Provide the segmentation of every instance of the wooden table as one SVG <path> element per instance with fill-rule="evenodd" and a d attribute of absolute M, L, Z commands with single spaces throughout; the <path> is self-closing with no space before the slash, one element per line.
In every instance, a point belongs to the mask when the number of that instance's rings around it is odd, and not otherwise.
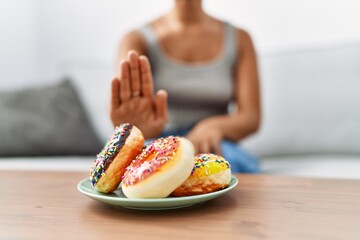
<path fill-rule="evenodd" d="M 343 240 L 360 239 L 360 181 L 298 178 L 266 176 L 237 175 L 240 183 L 236 188 L 224 195 L 207 203 L 183 209 L 160 211 L 148 211 L 130 210 L 123 208 L 115 208 L 93 200 L 79 193 L 76 188 L 77 183 L 87 175 L 87 173 L 43 172 L 19 171 L 1 171 L 0 226 L 0 239 L 101 239 L 222 239 L 274 239 L 278 240 L 285 239 L 328 240 L 339 239 Z"/>

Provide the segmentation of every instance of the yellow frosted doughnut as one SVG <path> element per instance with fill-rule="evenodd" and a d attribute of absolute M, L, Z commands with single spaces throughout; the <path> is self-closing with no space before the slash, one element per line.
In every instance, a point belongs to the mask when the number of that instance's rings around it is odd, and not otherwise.
<path fill-rule="evenodd" d="M 170 195 L 174 196 L 184 196 L 195 195 L 213 192 L 227 187 L 229 186 L 231 179 L 231 167 L 229 163 L 222 157 L 218 155 L 208 153 L 206 154 L 202 154 L 196 155 L 194 161 L 195 161 L 193 169 L 191 174 L 187 180 Z"/>

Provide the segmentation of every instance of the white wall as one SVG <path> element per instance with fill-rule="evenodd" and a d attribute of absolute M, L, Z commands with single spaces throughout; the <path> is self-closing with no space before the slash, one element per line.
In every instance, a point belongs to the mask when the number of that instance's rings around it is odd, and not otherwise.
<path fill-rule="evenodd" d="M 39 1 L 40 14 L 40 22 L 42 47 L 41 52 L 41 65 L 44 66 L 48 74 L 61 71 L 66 71 L 67 65 L 73 65 L 80 62 L 82 64 L 87 60 L 92 64 L 102 63 L 109 64 L 113 64 L 115 53 L 117 43 L 123 34 L 133 28 L 159 15 L 171 7 L 171 1 L 167 0 L 158 0 L 154 1 L 142 0 L 131 1 L 117 0 L 108 0 L 104 1 L 96 0 L 52 0 L 48 1 Z M 143 6 L 142 10 L 139 11 L 139 6 Z"/>
<path fill-rule="evenodd" d="M 1 34 L 0 55 L 0 88 L 6 85 L 22 85 L 31 84 L 34 80 L 51 79 L 64 73 L 68 65 L 85 64 L 102 64 L 107 67 L 113 63 L 117 41 L 127 31 L 149 20 L 170 9 L 172 4 L 172 0 L 19 0 L 0 0 L 0 30 Z M 214 15 L 230 21 L 239 26 L 246 28 L 253 36 L 259 53 L 263 54 L 280 49 L 304 48 L 314 46 L 345 44 L 360 40 L 360 1 L 356 0 L 250 0 L 204 0 L 205 10 Z"/>
<path fill-rule="evenodd" d="M 208 12 L 225 19 L 228 19 L 240 26 L 242 26 L 249 30 L 255 38 L 259 52 L 266 52 L 279 49 L 301 47 L 328 45 L 347 43 L 355 41 L 360 41 L 360 0 L 257 0 L 238 0 L 226 1 L 208 0 L 206 6 Z"/>
<path fill-rule="evenodd" d="M 37 12 L 36 5 L 34 0 L 0 0 L 0 89 L 6 85 L 11 85 L 12 82 L 17 82 L 20 86 L 25 80 L 38 79 L 38 66 L 39 61 L 38 54 L 39 50 L 38 41 L 38 35 Z"/>

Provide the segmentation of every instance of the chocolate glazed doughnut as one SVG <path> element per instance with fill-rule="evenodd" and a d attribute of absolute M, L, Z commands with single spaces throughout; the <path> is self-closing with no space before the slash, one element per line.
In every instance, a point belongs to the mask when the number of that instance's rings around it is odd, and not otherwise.
<path fill-rule="evenodd" d="M 144 143 L 144 137 L 141 131 L 136 127 L 128 123 L 124 123 L 117 127 L 112 135 L 101 151 L 97 156 L 92 165 L 90 173 L 90 179 L 93 186 L 100 192 L 109 193 L 115 190 L 118 186 L 127 167 L 136 156 L 141 153 Z"/>

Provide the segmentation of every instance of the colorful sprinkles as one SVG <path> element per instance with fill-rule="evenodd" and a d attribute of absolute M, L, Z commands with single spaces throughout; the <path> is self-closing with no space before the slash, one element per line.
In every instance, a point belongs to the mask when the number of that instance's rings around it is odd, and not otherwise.
<path fill-rule="evenodd" d="M 93 162 L 90 173 L 90 180 L 93 186 L 96 186 L 101 177 L 105 175 L 105 172 L 115 157 L 119 152 L 124 145 L 127 138 L 130 134 L 132 127 L 132 125 L 128 123 L 124 123 L 117 127 L 116 128 L 113 135 L 109 139 L 102 150 L 97 156 L 96 160 Z"/>
<path fill-rule="evenodd" d="M 228 161 L 227 161 L 222 157 L 218 155 L 208 153 L 206 154 L 199 154 L 195 156 L 195 162 L 194 167 L 192 171 L 191 176 L 195 176 L 196 175 L 200 177 L 201 176 L 206 176 L 210 175 L 214 173 L 217 173 L 221 171 L 226 170 L 231 168 L 231 166 Z"/>
<path fill-rule="evenodd" d="M 173 136 L 169 136 L 165 138 L 160 138 L 145 146 L 141 154 L 137 156 L 133 162 L 128 166 L 125 173 L 123 177 L 122 184 L 128 185 L 133 185 L 145 179 L 154 173 L 160 170 L 162 166 L 171 160 L 175 156 L 180 143 L 178 138 Z"/>

